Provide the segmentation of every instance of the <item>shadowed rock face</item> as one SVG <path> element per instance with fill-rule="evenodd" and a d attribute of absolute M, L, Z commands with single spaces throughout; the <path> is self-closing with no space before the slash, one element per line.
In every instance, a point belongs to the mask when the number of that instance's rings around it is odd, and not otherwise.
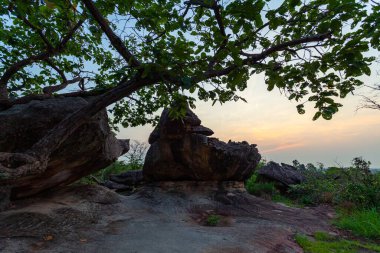
<path fill-rule="evenodd" d="M 231 142 L 226 143 L 214 138 L 206 137 L 213 134 L 213 131 L 201 125 L 201 122 L 195 114 L 189 109 L 184 120 L 170 120 L 168 110 L 166 108 L 161 115 L 160 123 L 152 133 L 149 139 L 150 147 L 146 156 L 143 172 L 145 180 L 150 181 L 192 180 L 199 181 L 243 181 L 251 175 L 261 158 L 255 144 L 250 145 L 246 142 Z"/>
<path fill-rule="evenodd" d="M 71 183 L 82 177 L 105 167 L 112 163 L 114 160 L 129 149 L 129 144 L 128 140 L 117 140 L 109 128 L 106 110 L 103 110 L 96 115 L 71 135 L 51 156 L 46 170 L 41 174 L 34 176 L 21 178 L 18 180 L 6 183 L 10 185 L 13 198 L 26 197 L 37 193 L 43 190 Z M 32 101 L 26 104 L 16 105 L 7 110 L 0 111 L 0 152 L 24 152 L 30 148 L 39 140 L 51 129 L 68 115 L 74 112 L 87 104 L 85 99 L 78 97 L 74 98 L 64 98 L 50 99 L 42 101 Z"/>
<path fill-rule="evenodd" d="M 105 187 L 119 191 L 132 191 L 137 187 L 143 185 L 144 181 L 143 180 L 143 175 L 142 170 L 131 170 L 133 171 L 128 171 L 118 174 L 116 174 L 110 175 L 109 180 L 105 181 L 103 184 Z"/>

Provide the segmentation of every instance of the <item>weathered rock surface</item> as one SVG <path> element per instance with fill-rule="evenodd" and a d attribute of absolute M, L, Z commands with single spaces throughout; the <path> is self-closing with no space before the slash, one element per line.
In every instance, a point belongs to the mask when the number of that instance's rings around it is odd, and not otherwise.
<path fill-rule="evenodd" d="M 129 171 L 118 174 L 110 175 L 109 180 L 106 181 L 102 184 L 108 188 L 122 191 L 127 190 L 133 190 L 134 188 L 142 185 L 144 181 L 143 177 L 143 173 L 142 170 L 131 170 L 133 171 Z"/>
<path fill-rule="evenodd" d="M 288 207 L 255 197 L 246 193 L 242 183 L 230 182 L 163 182 L 150 186 L 145 186 L 138 192 L 129 196 L 121 196 L 102 187 L 94 186 L 66 187 L 56 192 L 25 200 L 19 200 L 13 203 L 13 208 L 0 214 L 0 253 L 27 252 L 51 252 L 72 253 L 76 252 L 155 253 L 179 252 L 184 253 L 230 253 L 234 252 L 245 253 L 301 253 L 302 251 L 293 239 L 296 233 L 311 234 L 316 231 L 338 232 L 331 226 L 330 221 L 334 214 L 332 208 L 324 206 L 304 209 Z M 205 221 L 210 214 L 220 215 L 220 223 L 215 227 L 204 226 Z"/>
<path fill-rule="evenodd" d="M 281 165 L 277 163 L 270 161 L 258 171 L 258 179 L 256 180 L 263 181 L 271 181 L 277 183 L 276 186 L 282 190 L 288 189 L 290 185 L 294 185 L 299 184 L 305 181 L 305 178 L 301 171 L 298 170 L 293 166 L 287 164 L 281 163 Z"/>
<path fill-rule="evenodd" d="M 4 210 L 8 208 L 10 204 L 10 195 L 11 191 L 9 187 L 7 186 L 0 186 L 0 211 Z"/>
<path fill-rule="evenodd" d="M 162 114 L 159 124 L 150 136 L 149 141 L 151 145 L 147 153 L 143 170 L 144 178 L 148 181 L 195 180 L 196 181 L 243 181 L 251 175 L 261 158 L 255 144 L 250 145 L 246 142 L 231 142 L 226 143 L 214 138 L 206 137 L 213 134 L 212 130 L 202 126 L 198 117 L 189 109 L 184 120 L 171 120 L 169 117 L 169 110 L 165 109 Z"/>
<path fill-rule="evenodd" d="M 42 174 L 34 176 L 26 177 L 10 182 L 1 181 L 0 183 L 10 185 L 12 189 L 12 197 L 16 198 L 29 196 L 47 189 L 71 183 L 82 177 L 105 167 L 112 163 L 117 157 L 129 150 L 129 144 L 128 140 L 117 140 L 109 128 L 106 110 L 103 110 L 77 130 L 51 155 L 47 168 Z M 77 97 L 70 98 L 58 98 L 39 101 L 32 101 L 26 104 L 16 105 L 6 110 L 0 111 L 0 152 L 24 152 L 45 135 L 52 128 L 67 116 L 87 104 L 85 99 Z"/>

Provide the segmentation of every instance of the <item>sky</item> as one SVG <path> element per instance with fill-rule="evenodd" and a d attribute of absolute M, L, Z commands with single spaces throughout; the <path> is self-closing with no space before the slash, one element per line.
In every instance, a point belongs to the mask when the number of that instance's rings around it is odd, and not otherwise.
<path fill-rule="evenodd" d="M 252 144 L 257 144 L 262 157 L 269 161 L 289 163 L 296 159 L 303 163 L 315 163 L 320 162 L 327 166 L 347 166 L 351 164 L 351 160 L 355 157 L 361 156 L 372 163 L 371 167 L 380 169 L 380 110 L 357 109 L 361 102 L 361 97 L 351 95 L 340 101 L 344 105 L 332 120 L 327 121 L 321 118 L 316 121 L 312 121 L 315 110 L 311 105 L 306 107 L 306 114 L 302 115 L 298 114 L 296 108 L 297 103 L 290 101 L 277 90 L 267 91 L 263 76 L 259 75 L 251 78 L 248 82 L 248 88 L 240 94 L 249 102 L 231 102 L 221 105 L 216 103 L 213 107 L 210 102 L 197 102 L 195 112 L 202 121 L 202 125 L 210 128 L 215 132 L 213 136 L 223 141 L 247 141 Z M 121 129 L 117 137 L 146 142 L 153 127 L 148 125 L 140 127 Z M 377 76 L 372 76 L 365 79 L 366 84 L 374 84 Z M 366 93 L 366 90 L 362 89 L 356 93 Z"/>
<path fill-rule="evenodd" d="M 194 111 L 202 121 L 203 125 L 212 129 L 216 133 L 212 136 L 224 141 L 247 141 L 252 144 L 257 144 L 259 151 L 264 159 L 279 162 L 291 163 L 296 159 L 303 163 L 322 163 L 326 166 L 349 166 L 353 158 L 361 156 L 372 163 L 371 167 L 380 169 L 380 110 L 361 109 L 357 110 L 361 103 L 361 97 L 350 95 L 340 101 L 343 105 L 339 112 L 329 121 L 320 118 L 316 121 L 311 121 L 315 111 L 312 105 L 306 106 L 306 114 L 302 115 L 298 114 L 296 108 L 297 103 L 290 101 L 277 90 L 267 91 L 263 75 L 255 75 L 248 82 L 248 88 L 239 94 L 249 102 L 231 102 L 221 105 L 217 103 L 213 106 L 211 102 L 198 101 Z M 124 129 L 120 126 L 119 138 L 128 138 L 142 142 L 147 142 L 149 135 L 153 129 L 151 125 Z M 380 64 L 375 64 L 372 68 L 372 76 L 361 78 L 368 86 L 380 82 Z M 270 8 L 278 7 L 282 1 L 275 0 L 270 2 Z M 366 89 L 359 89 L 355 94 L 368 94 Z M 372 50 L 367 54 L 378 57 L 378 53 Z"/>
<path fill-rule="evenodd" d="M 230 102 L 221 106 L 217 103 L 213 106 L 208 102 L 197 102 L 195 112 L 202 121 L 203 125 L 209 127 L 215 132 L 214 136 L 223 141 L 247 141 L 258 145 L 259 151 L 264 159 L 279 162 L 291 163 L 295 158 L 303 163 L 315 163 L 320 162 L 327 166 L 347 166 L 354 157 L 361 156 L 365 159 L 371 161 L 374 168 L 380 168 L 380 110 L 357 109 L 361 102 L 361 96 L 349 96 L 340 102 L 344 105 L 331 121 L 322 120 L 312 121 L 315 110 L 312 106 L 306 107 L 307 111 L 305 115 L 298 115 L 296 108 L 296 103 L 290 101 L 276 89 L 268 93 L 263 75 L 255 75 L 248 82 L 248 88 L 239 94 L 249 102 Z M 120 125 L 120 132 L 117 134 L 118 138 L 126 138 L 143 142 L 147 142 L 150 132 L 154 130 L 152 126 L 143 126 L 123 129 Z M 380 76 L 378 72 L 380 68 L 380 63 L 372 68 L 374 75 L 363 79 L 366 84 L 372 85 L 380 82 Z M 272 1 L 272 7 L 283 1 Z M 367 93 L 364 89 L 357 93 Z M 378 53 L 370 52 L 377 57 Z"/>

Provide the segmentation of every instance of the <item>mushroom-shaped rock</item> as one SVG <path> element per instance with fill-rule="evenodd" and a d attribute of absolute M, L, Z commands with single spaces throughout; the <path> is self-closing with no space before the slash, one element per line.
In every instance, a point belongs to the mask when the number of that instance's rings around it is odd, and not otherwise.
<path fill-rule="evenodd" d="M 226 143 L 214 138 L 206 137 L 213 134 L 212 130 L 201 125 L 201 121 L 189 108 L 186 114 L 187 116 L 182 120 L 171 120 L 169 117 L 168 109 L 164 109 L 159 124 L 152 133 L 149 139 L 150 147 L 146 156 L 143 171 L 145 181 L 176 181 L 183 180 L 206 181 L 243 181 L 249 177 L 253 172 L 261 158 L 255 144 L 250 145 L 246 142 L 231 142 Z"/>

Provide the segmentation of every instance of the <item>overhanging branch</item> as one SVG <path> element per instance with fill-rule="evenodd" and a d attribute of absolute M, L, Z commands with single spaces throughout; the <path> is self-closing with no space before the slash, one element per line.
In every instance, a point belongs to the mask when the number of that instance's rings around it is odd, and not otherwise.
<path fill-rule="evenodd" d="M 77 77 L 71 80 L 67 80 L 67 79 L 64 72 L 49 59 L 46 60 L 46 62 L 61 76 L 62 82 L 61 84 L 53 86 L 50 86 L 43 88 L 43 92 L 44 94 L 48 94 L 50 95 L 65 88 L 70 84 L 78 82 L 82 80 L 82 78 L 81 77 Z"/>
<path fill-rule="evenodd" d="M 108 24 L 108 22 L 103 16 L 100 12 L 95 5 L 92 0 L 82 0 L 82 1 L 95 20 L 109 39 L 112 45 L 125 60 L 131 67 L 137 67 L 141 65 L 140 63 L 132 53 L 128 50 L 123 42 L 120 38 L 120 37 L 115 34 Z"/>
<path fill-rule="evenodd" d="M 39 54 L 31 56 L 27 58 L 15 63 L 8 68 L 0 78 L 0 100 L 8 100 L 8 92 L 6 87 L 8 82 L 12 77 L 16 73 L 23 68 L 35 62 L 44 60 L 48 59 L 53 56 L 62 53 L 64 50 L 66 45 L 73 36 L 75 32 L 79 29 L 84 22 L 84 20 L 80 20 L 63 38 L 58 46 L 52 49 L 49 49 Z"/>

